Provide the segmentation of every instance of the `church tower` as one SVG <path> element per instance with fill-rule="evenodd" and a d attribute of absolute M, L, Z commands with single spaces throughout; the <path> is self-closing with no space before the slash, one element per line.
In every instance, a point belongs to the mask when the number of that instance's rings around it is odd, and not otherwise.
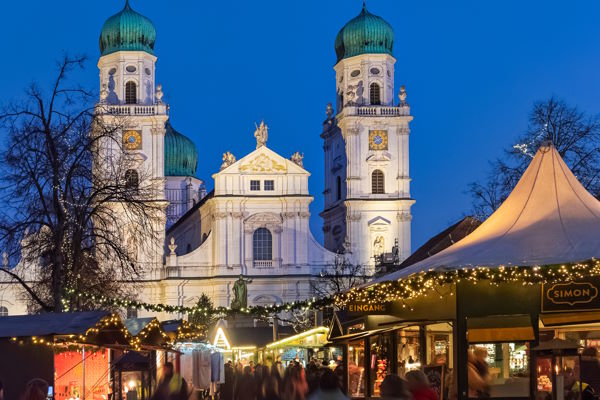
<path fill-rule="evenodd" d="M 153 204 L 161 204 L 165 199 L 165 172 L 164 159 L 165 125 L 168 119 L 168 106 L 162 102 L 162 93 L 160 85 L 155 85 L 155 66 L 157 59 L 154 53 L 154 46 L 156 34 L 155 27 L 149 19 L 134 11 L 126 0 L 124 8 L 106 21 L 102 29 L 99 42 L 101 54 L 98 63 L 100 82 L 100 102 L 96 108 L 96 112 L 100 117 L 104 125 L 118 127 L 115 134 L 119 136 L 107 149 L 107 153 L 114 152 L 106 160 L 113 160 L 116 155 L 114 142 L 121 141 L 118 152 L 126 152 L 134 160 L 127 170 L 125 176 L 127 181 L 139 186 L 152 185 Z M 127 246 L 139 264 L 154 270 L 159 269 L 163 262 L 164 229 L 166 216 L 165 211 L 156 216 L 156 234 L 160 237 L 156 240 L 141 240 L 142 244 Z M 125 237 L 133 235 L 124 231 Z"/>
<path fill-rule="evenodd" d="M 369 12 L 364 4 L 361 13 L 345 25 L 338 34 L 335 41 L 337 60 L 335 67 L 337 115 L 334 116 L 333 106 L 329 105 L 321 136 L 324 140 L 325 164 L 325 208 L 323 212 L 325 247 L 333 251 L 349 251 L 353 262 L 373 267 L 377 255 L 392 252 L 396 239 L 398 243 L 398 257 L 402 260 L 410 255 L 411 207 L 414 202 L 410 197 L 409 158 L 409 123 L 412 119 L 404 88 L 400 88 L 398 101 L 394 103 L 394 67 L 396 60 L 392 54 L 394 39 L 393 29 L 385 20 Z"/>

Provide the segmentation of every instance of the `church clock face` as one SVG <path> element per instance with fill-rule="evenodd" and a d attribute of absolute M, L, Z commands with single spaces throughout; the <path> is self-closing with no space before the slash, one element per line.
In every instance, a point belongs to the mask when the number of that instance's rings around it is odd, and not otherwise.
<path fill-rule="evenodd" d="M 123 143 L 124 147 L 128 150 L 136 150 L 141 149 L 142 141 L 141 132 L 136 130 L 126 130 L 123 135 Z"/>
<path fill-rule="evenodd" d="M 388 150 L 388 135 L 386 130 L 369 130 L 369 150 Z"/>

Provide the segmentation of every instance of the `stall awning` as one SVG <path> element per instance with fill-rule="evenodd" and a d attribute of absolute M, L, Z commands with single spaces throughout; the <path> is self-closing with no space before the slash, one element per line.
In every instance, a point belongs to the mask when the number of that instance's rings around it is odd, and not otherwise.
<path fill-rule="evenodd" d="M 600 322 L 600 311 L 595 311 L 593 312 L 580 312 L 558 313 L 551 313 L 541 314 L 540 318 L 544 326 L 545 327 L 549 327 L 563 325 L 567 325 L 584 324 L 591 323 Z"/>
<path fill-rule="evenodd" d="M 473 318 L 467 318 L 467 338 L 469 343 L 483 343 L 498 342 L 521 341 L 531 341 L 535 340 L 534 330 L 531 321 L 530 315 L 511 315 L 509 316 L 493 316 Z"/>
<path fill-rule="evenodd" d="M 334 343 L 345 343 L 356 340 L 361 339 L 366 337 L 389 332 L 400 329 L 406 325 L 396 326 L 371 330 L 349 334 L 332 338 L 329 340 Z"/>

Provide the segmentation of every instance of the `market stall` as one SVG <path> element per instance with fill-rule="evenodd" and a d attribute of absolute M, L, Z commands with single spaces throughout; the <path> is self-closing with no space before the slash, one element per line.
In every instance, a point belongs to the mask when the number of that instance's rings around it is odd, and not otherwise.
<path fill-rule="evenodd" d="M 441 399 L 450 395 L 463 399 L 479 396 L 469 375 L 469 365 L 484 365 L 489 385 L 485 394 L 491 398 L 534 399 L 537 385 L 535 347 L 555 338 L 575 340 L 591 358 L 588 365 L 581 364 L 581 380 L 590 386 L 599 385 L 585 371 L 598 364 L 596 340 L 600 327 L 600 204 L 578 181 L 552 145 L 542 145 L 507 200 L 485 221 L 469 235 L 440 252 L 415 264 L 377 279 L 358 289 L 350 291 L 338 298 L 348 312 L 353 310 L 363 317 L 358 336 L 350 323 L 337 330 L 329 340 L 346 343 L 348 372 L 352 362 L 361 362 L 366 375 L 358 390 L 350 388 L 349 393 L 356 397 L 377 397 L 382 371 L 394 371 L 400 374 L 412 366 L 420 366 L 436 383 Z"/>
<path fill-rule="evenodd" d="M 105 399 L 111 391 L 109 383 L 110 373 L 110 360 L 109 349 L 129 349 L 131 338 L 118 315 L 101 311 L 90 312 L 52 313 L 33 315 L 0 317 L 0 355 L 9 359 L 18 360 L 19 364 L 28 368 L 14 368 L 14 364 L 6 363 L 0 364 L 0 375 L 5 383 L 5 398 L 18 398 L 31 378 L 41 378 L 49 382 L 55 399 Z"/>

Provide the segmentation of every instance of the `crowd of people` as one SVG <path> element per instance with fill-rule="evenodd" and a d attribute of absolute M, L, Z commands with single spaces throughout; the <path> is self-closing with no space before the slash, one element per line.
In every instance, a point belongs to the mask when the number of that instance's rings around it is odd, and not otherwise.
<path fill-rule="evenodd" d="M 343 400 L 348 399 L 343 390 L 343 368 L 339 367 L 332 370 L 329 366 L 322 365 L 312 360 L 305 368 L 299 363 L 295 362 L 291 363 L 284 369 L 281 363 L 277 362 L 269 367 L 265 365 L 251 363 L 244 367 L 240 364 L 235 366 L 229 361 L 225 367 L 225 383 L 221 385 L 219 396 L 221 400 Z M 406 380 L 394 374 L 387 375 L 380 387 L 382 400 L 437 400 L 438 396 L 430 386 L 426 376 L 422 371 L 412 371 L 406 374 Z"/>

